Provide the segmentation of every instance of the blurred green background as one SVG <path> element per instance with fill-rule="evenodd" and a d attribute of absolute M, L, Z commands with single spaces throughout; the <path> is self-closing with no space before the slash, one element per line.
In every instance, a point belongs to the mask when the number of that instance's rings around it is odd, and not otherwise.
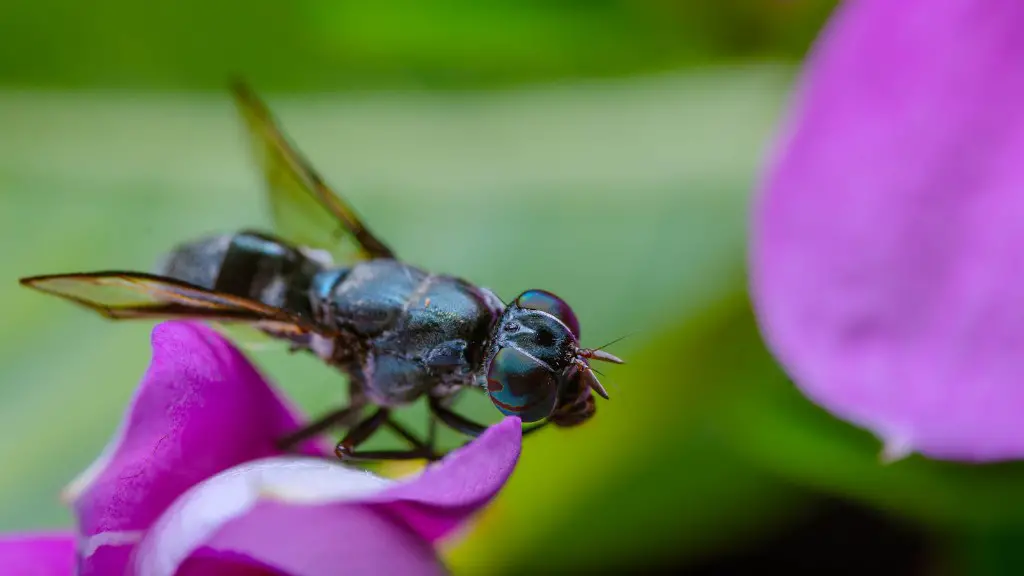
<path fill-rule="evenodd" d="M 707 568 L 747 557 L 758 566 L 799 567 L 800 560 L 834 574 L 842 567 L 915 566 L 915 573 L 994 573 L 1013 568 L 1024 512 L 1024 469 L 1015 465 L 972 467 L 928 462 L 916 457 L 883 466 L 877 441 L 809 404 L 786 380 L 761 345 L 745 296 L 744 259 L 748 200 L 801 61 L 835 3 L 815 0 L 661 0 L 377 2 L 291 1 L 138 3 L 125 1 L 6 0 L 0 22 L 0 295 L 5 315 L 0 327 L 0 530 L 66 526 L 71 520 L 56 494 L 105 445 L 149 359 L 149 324 L 114 324 L 16 285 L 18 276 L 105 268 L 150 269 L 158 256 L 176 242 L 207 232 L 268 224 L 259 184 L 224 86 L 228 75 L 243 75 L 263 94 L 300 148 L 404 259 L 490 287 L 506 299 L 531 286 L 548 288 L 572 303 L 581 319 L 585 344 L 594 345 L 629 335 L 610 349 L 630 363 L 606 370 L 612 401 L 599 403 L 598 417 L 578 431 L 548 430 L 528 440 L 513 481 L 473 529 L 447 549 L 452 566 L 460 573 L 517 573 L 523 570 L 589 571 L 655 564 Z M 324 411 L 344 398 L 344 381 L 313 360 L 273 350 L 251 351 L 252 358 L 310 414 Z M 482 398 L 466 398 L 465 410 L 492 423 L 498 415 Z M 423 423 L 422 405 L 407 413 L 408 422 Z M 394 443 L 383 433 L 374 445 Z"/>

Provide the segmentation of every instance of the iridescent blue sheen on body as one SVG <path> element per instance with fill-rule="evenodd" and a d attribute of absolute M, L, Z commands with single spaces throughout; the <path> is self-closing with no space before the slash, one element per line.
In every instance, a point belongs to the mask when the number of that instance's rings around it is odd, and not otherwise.
<path fill-rule="evenodd" d="M 351 331 L 365 350 L 365 356 L 357 359 L 360 370 L 352 374 L 373 402 L 382 406 L 401 406 L 438 386 L 476 384 L 483 369 L 484 350 L 496 318 L 483 295 L 472 285 L 451 276 L 430 274 L 416 267 L 395 260 L 380 259 L 357 263 L 335 282 L 330 282 L 324 273 L 314 293 L 314 306 L 324 315 L 320 321 Z"/>
<path fill-rule="evenodd" d="M 431 273 L 396 260 L 380 259 L 358 262 L 350 267 L 326 267 L 280 239 L 252 232 L 217 236 L 181 246 L 165 263 L 161 271 L 173 277 L 290 310 L 345 335 L 328 346 L 308 338 L 294 338 L 297 344 L 307 346 L 342 369 L 371 401 L 386 408 L 407 404 L 425 393 L 444 394 L 454 386 L 486 385 L 491 400 L 500 412 L 532 423 L 552 416 L 557 407 L 562 422 L 581 421 L 594 412 L 589 392 L 572 369 L 577 359 L 579 323 L 571 308 L 558 296 L 540 289 L 525 291 L 506 307 L 496 296 L 455 277 Z"/>
<path fill-rule="evenodd" d="M 348 273 L 349 268 L 337 268 L 325 270 L 315 275 L 312 281 L 310 291 L 314 300 L 326 301 L 335 287 Z"/>

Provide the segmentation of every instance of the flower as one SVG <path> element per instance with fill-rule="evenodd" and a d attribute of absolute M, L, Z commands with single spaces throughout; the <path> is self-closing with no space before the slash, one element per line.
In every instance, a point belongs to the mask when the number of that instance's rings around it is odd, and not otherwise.
<path fill-rule="evenodd" d="M 297 413 L 284 402 L 237 349 L 215 331 L 198 323 L 169 322 L 158 325 L 152 334 L 153 358 L 117 434 L 96 462 L 66 490 L 77 521 L 77 534 L 61 532 L 9 536 L 0 540 L 0 565 L 16 573 L 103 575 L 132 574 L 140 576 L 279 573 L 301 575 L 386 573 L 429 574 L 445 573 L 433 545 L 461 525 L 498 493 L 517 463 L 521 439 L 521 423 L 512 417 L 490 428 L 484 435 L 411 479 L 389 480 L 341 464 L 311 441 L 302 446 L 299 454 L 280 454 L 274 447 L 275 440 L 298 425 Z"/>
<path fill-rule="evenodd" d="M 1016 459 L 1024 455 L 1024 291 L 1024 160 L 1024 4 L 1016 0 L 860 0 L 841 3 L 807 62 L 798 97 L 754 208 L 750 258 L 752 299 L 766 343 L 805 395 L 837 416 L 873 432 L 884 441 L 890 459 L 915 452 L 932 458 L 976 462 Z"/>

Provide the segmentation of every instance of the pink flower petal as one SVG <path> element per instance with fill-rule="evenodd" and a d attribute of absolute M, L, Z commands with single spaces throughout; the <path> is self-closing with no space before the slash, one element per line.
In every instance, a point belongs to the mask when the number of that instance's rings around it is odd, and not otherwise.
<path fill-rule="evenodd" d="M 206 553 L 231 553 L 235 558 L 243 554 L 258 560 L 260 564 L 293 576 L 313 576 L 399 574 L 412 576 L 445 574 L 446 570 L 431 545 L 401 522 L 364 506 L 308 506 L 271 502 L 259 502 L 243 517 L 227 522 L 206 543 Z M 209 575 L 221 574 L 221 567 L 211 562 L 210 566 L 217 569 Z"/>
<path fill-rule="evenodd" d="M 935 458 L 989 461 L 1024 457 L 1024 236 L 1024 4 L 1020 0 L 862 0 L 842 3 L 809 62 L 798 104 L 756 207 L 752 251 L 752 295 L 767 342 L 803 392 L 826 409 L 881 436 L 894 456 L 914 450 Z"/>
<path fill-rule="evenodd" d="M 69 488 L 83 541 L 83 574 L 119 574 L 143 532 L 181 494 L 204 479 L 245 461 L 278 454 L 273 441 L 298 426 L 298 418 L 235 347 L 213 329 L 197 323 L 170 322 L 158 325 L 152 334 L 153 358 L 118 433 L 93 468 Z M 306 453 L 316 453 L 312 444 L 304 447 Z"/>
<path fill-rule="evenodd" d="M 193 553 L 178 569 L 174 576 L 281 576 L 281 571 L 272 566 L 240 553 L 217 550 L 204 547 Z"/>
<path fill-rule="evenodd" d="M 514 417 L 490 428 L 483 436 L 417 476 L 399 481 L 389 480 L 323 458 L 279 457 L 244 463 L 204 481 L 178 499 L 156 523 L 137 550 L 136 567 L 139 574 L 172 576 L 178 568 L 203 556 L 206 565 L 215 566 L 216 553 L 232 554 L 236 566 L 239 557 L 295 575 L 316 576 L 341 573 L 350 574 L 437 574 L 445 572 L 430 544 L 459 526 L 491 500 L 508 479 L 518 459 L 521 441 L 521 423 Z"/>
<path fill-rule="evenodd" d="M 75 573 L 75 543 L 73 534 L 65 532 L 51 532 L 47 533 L 31 533 L 0 536 L 0 573 L 21 576 L 69 576 Z"/>
<path fill-rule="evenodd" d="M 425 538 L 433 542 L 447 535 L 468 517 L 493 499 L 511 475 L 518 461 L 522 439 L 521 421 L 515 417 L 506 417 L 503 421 L 490 427 L 487 431 L 468 446 L 451 453 L 442 461 L 428 468 L 413 481 L 400 483 L 374 500 L 389 512 L 400 516 Z"/>

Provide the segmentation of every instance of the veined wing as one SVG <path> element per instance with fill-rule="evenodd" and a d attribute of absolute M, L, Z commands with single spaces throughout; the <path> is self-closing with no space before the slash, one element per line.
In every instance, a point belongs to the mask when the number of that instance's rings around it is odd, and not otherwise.
<path fill-rule="evenodd" d="M 296 244 L 327 250 L 342 262 L 348 259 L 342 240 L 347 239 L 354 245 L 357 259 L 394 258 L 392 250 L 372 233 L 362 222 L 351 207 L 330 188 L 302 155 L 290 144 L 267 107 L 245 83 L 236 80 L 231 87 L 234 98 L 245 123 L 253 155 L 265 179 L 271 211 L 277 234 Z"/>
<path fill-rule="evenodd" d="M 198 319 L 226 323 L 244 323 L 282 335 L 323 334 L 323 330 L 310 320 L 293 313 L 252 300 L 201 288 L 174 279 L 138 272 L 105 271 L 99 272 L 46 275 L 20 279 L 22 285 L 59 297 L 90 309 L 109 319 Z"/>

